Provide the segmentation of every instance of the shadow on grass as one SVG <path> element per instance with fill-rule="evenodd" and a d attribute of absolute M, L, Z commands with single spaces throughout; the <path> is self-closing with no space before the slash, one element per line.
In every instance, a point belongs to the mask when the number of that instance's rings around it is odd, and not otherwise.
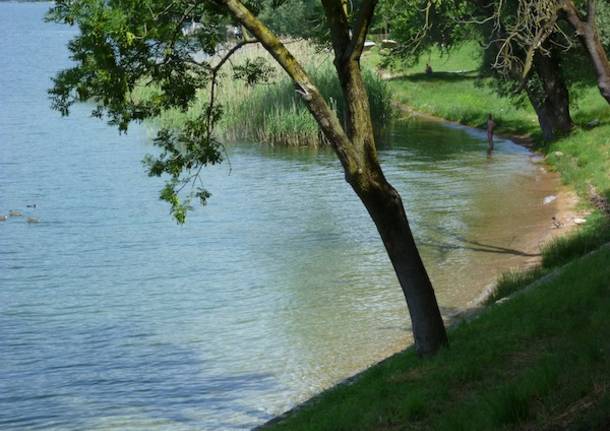
<path fill-rule="evenodd" d="M 402 80 L 414 82 L 429 81 L 431 82 L 440 81 L 452 82 L 468 80 L 475 80 L 479 78 L 478 70 L 468 70 L 470 71 L 448 72 L 432 72 L 431 74 L 423 73 L 417 73 L 405 75 L 401 75 L 388 79 L 391 80 Z"/>
<path fill-rule="evenodd" d="M 463 70 L 465 71 L 453 72 L 445 72 L 419 73 L 402 74 L 389 78 L 388 81 L 408 81 L 415 82 L 428 81 L 432 82 L 439 81 L 453 82 L 460 81 L 471 81 L 480 78 L 478 70 Z"/>
<path fill-rule="evenodd" d="M 582 108 L 573 115 L 573 119 L 576 124 L 586 129 L 591 129 L 600 126 L 610 124 L 610 109 L 606 106 L 601 106 L 594 109 L 591 108 L 589 109 Z M 593 126 L 590 125 L 591 122 L 597 120 L 597 124 Z"/>

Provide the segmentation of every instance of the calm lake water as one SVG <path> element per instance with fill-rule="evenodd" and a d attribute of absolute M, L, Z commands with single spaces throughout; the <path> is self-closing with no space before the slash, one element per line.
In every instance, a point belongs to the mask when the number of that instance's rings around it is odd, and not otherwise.
<path fill-rule="evenodd" d="M 16 208 L 41 219 L 39 224 L 28 224 L 22 216 L 0 223 L 0 430 L 232 430 L 252 427 L 408 344 L 409 326 L 404 299 L 374 227 L 360 203 L 346 185 L 335 157 L 329 153 L 267 148 L 252 144 L 230 147 L 231 174 L 226 165 L 205 171 L 205 179 L 213 196 L 208 206 L 193 213 L 186 226 L 177 226 L 168 215 L 168 208 L 156 198 L 162 182 L 147 177 L 140 161 L 151 148 L 147 129 L 134 126 L 126 137 L 89 116 L 86 107 L 78 107 L 68 119 L 50 111 L 46 91 L 55 72 L 69 64 L 65 47 L 73 30 L 41 21 L 48 4 L 1 3 L 0 9 L 0 215 Z M 402 194 L 444 313 L 464 308 L 501 271 L 523 263 L 535 249 L 537 230 L 548 225 L 554 208 L 541 202 L 558 184 L 529 160 L 527 151 L 509 142 L 499 141 L 494 159 L 487 159 L 483 134 L 424 122 L 413 122 L 394 128 L 389 146 L 380 153 L 388 176 Z"/>

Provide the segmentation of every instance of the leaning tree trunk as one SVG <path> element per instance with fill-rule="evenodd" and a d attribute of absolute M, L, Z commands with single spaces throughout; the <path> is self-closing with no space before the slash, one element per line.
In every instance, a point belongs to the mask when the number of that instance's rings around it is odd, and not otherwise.
<path fill-rule="evenodd" d="M 417 353 L 421 356 L 427 356 L 436 352 L 439 348 L 448 344 L 446 333 L 432 285 L 419 253 L 399 194 L 385 179 L 379 167 L 373 169 L 376 173 L 373 180 L 364 184 L 352 183 L 353 187 L 367 209 L 378 230 L 396 274 L 407 302 L 412 324 L 412 328 Z"/>
<path fill-rule="evenodd" d="M 346 175 L 346 179 L 364 204 L 377 228 L 393 266 L 407 303 L 412 324 L 412 329 L 417 353 L 423 357 L 433 354 L 449 343 L 431 282 L 417 248 L 400 195 L 385 178 L 378 160 L 375 143 L 375 135 L 371 119 L 369 101 L 360 66 L 356 58 L 350 55 L 350 47 L 344 45 L 349 39 L 340 33 L 341 24 L 339 21 L 331 32 L 335 54 L 335 66 L 346 104 L 346 131 L 356 151 L 359 169 Z M 328 16 L 341 20 L 342 15 L 329 0 L 322 0 Z"/>
<path fill-rule="evenodd" d="M 363 0 L 355 25 L 351 27 L 345 8 L 346 0 L 322 0 L 329 26 L 335 54 L 335 65 L 342 88 L 346 107 L 345 126 L 341 123 L 326 101 L 300 64 L 275 34 L 259 20 L 238 0 L 217 0 L 222 2 L 232 14 L 265 48 L 290 76 L 303 100 L 338 157 L 343 167 L 346 179 L 363 202 L 378 229 L 406 298 L 411 317 L 416 350 L 421 355 L 433 354 L 448 342 L 443 322 L 433 289 L 415 244 L 399 194 L 385 179 L 378 161 L 368 99 L 360 68 L 359 61 L 377 0 Z"/>
<path fill-rule="evenodd" d="M 585 27 L 585 32 L 579 36 L 589 54 L 597 76 L 597 82 L 598 88 L 603 98 L 610 104 L 610 65 L 607 54 L 601 41 L 594 23 Z"/>
<path fill-rule="evenodd" d="M 598 89 L 606 101 L 610 104 L 610 64 L 607 54 L 599 36 L 596 20 L 596 4 L 595 0 L 588 0 L 588 13 L 586 21 L 580 17 L 577 9 L 571 0 L 566 0 L 563 4 L 563 9 L 566 14 L 567 20 L 575 30 L 581 42 L 588 53 L 595 71 L 597 78 Z"/>
<path fill-rule="evenodd" d="M 550 57 L 540 54 L 536 54 L 534 58 L 534 65 L 535 75 L 530 78 L 531 82 L 527 86 L 527 90 L 528 96 L 537 114 L 540 126 L 543 133 L 543 137 L 545 141 L 551 141 L 560 135 L 564 135 L 570 132 L 573 127 L 573 122 L 571 118 L 569 104 L 569 92 L 561 74 L 559 62 L 554 52 Z"/>

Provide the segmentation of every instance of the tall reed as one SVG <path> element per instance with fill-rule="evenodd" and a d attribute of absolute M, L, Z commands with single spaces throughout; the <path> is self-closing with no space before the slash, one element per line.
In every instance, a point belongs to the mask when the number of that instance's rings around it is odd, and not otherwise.
<path fill-rule="evenodd" d="M 325 140 L 316 122 L 295 90 L 292 82 L 261 47 L 250 47 L 239 52 L 230 63 L 236 66 L 250 59 L 261 57 L 268 59 L 267 63 L 274 68 L 273 78 L 268 82 L 251 85 L 232 79 L 232 66 L 227 64 L 219 82 L 217 102 L 223 106 L 223 115 L 218 126 L 218 133 L 227 141 L 249 141 L 275 145 L 304 146 L 316 147 L 326 145 Z M 297 41 L 289 45 L 291 51 L 305 66 L 312 79 L 337 114 L 338 118 L 343 118 L 344 104 L 340 86 L 329 54 L 304 41 Z M 390 92 L 385 82 L 373 71 L 365 69 L 363 75 L 369 98 L 373 122 L 376 132 L 381 132 L 392 113 Z M 159 125 L 165 127 L 175 127 L 184 122 L 186 118 L 198 115 L 207 103 L 207 90 L 202 90 L 186 115 L 176 111 L 164 112 L 159 119 Z M 146 97 L 145 90 L 139 89 L 139 97 Z"/>

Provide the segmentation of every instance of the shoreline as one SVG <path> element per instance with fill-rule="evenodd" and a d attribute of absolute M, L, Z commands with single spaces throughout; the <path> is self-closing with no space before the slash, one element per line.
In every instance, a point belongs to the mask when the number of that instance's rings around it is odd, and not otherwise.
<path fill-rule="evenodd" d="M 543 245 L 548 242 L 572 232 L 578 225 L 573 222 L 576 218 L 582 217 L 584 213 L 577 210 L 579 199 L 575 192 L 565 185 L 559 184 L 553 201 L 554 217 L 561 224 L 558 228 L 553 226 L 552 219 L 547 226 L 527 242 L 533 250 L 540 251 Z M 305 408 L 315 405 L 326 392 L 336 388 L 353 384 L 366 372 L 371 368 L 382 364 L 396 356 L 414 349 L 414 345 L 412 342 L 406 346 L 344 379 L 288 410 L 274 417 L 253 429 L 253 431 L 263 431 L 281 422 Z M 489 307 L 484 303 L 494 293 L 497 283 L 497 279 L 490 284 L 483 288 L 479 295 L 469 302 L 466 308 L 442 317 L 448 330 L 454 328 L 465 322 L 474 318 Z M 530 162 L 539 166 L 548 174 L 552 174 L 559 181 L 559 174 L 549 172 L 543 157 L 534 150 L 534 141 L 527 136 L 512 135 L 503 133 L 494 135 L 527 149 L 529 153 L 527 156 Z M 395 108 L 400 112 L 444 125 L 455 125 L 480 131 L 482 129 L 422 112 L 416 111 L 403 104 L 395 103 Z M 519 265 L 515 270 L 522 270 L 533 267 L 541 262 L 541 254 L 527 258 L 523 265 Z"/>
<path fill-rule="evenodd" d="M 430 113 L 415 110 L 409 106 L 394 100 L 393 106 L 399 111 L 414 117 L 418 117 L 433 122 L 444 124 L 450 124 L 484 132 L 486 132 L 484 129 L 460 122 L 443 118 Z M 527 149 L 531 152 L 536 153 L 535 144 L 531 137 L 527 135 L 522 135 L 506 133 L 494 133 L 494 136 L 514 142 L 514 143 Z"/>
<path fill-rule="evenodd" d="M 569 234 L 579 227 L 575 220 L 585 218 L 591 212 L 577 209 L 581 200 L 573 189 L 563 184 L 559 183 L 557 191 L 553 196 L 554 219 L 550 220 L 548 226 L 527 240 L 529 250 L 540 251 L 544 245 L 558 238 Z M 535 148 L 535 144 L 530 136 L 506 133 L 493 133 L 499 138 L 510 141 L 528 150 L 530 154 L 528 156 L 530 163 L 537 165 L 547 174 L 553 175 L 560 182 L 560 173 L 549 172 L 545 157 Z M 445 125 L 451 125 L 484 132 L 486 130 L 457 121 L 446 119 L 427 112 L 418 111 L 403 103 L 395 101 L 394 105 L 397 111 L 410 116 Z M 448 320 L 457 319 L 464 315 L 468 315 L 484 306 L 489 297 L 494 293 L 497 283 L 497 279 L 484 287 L 477 297 L 470 301 L 467 308 L 456 312 L 447 318 Z M 525 270 L 541 263 L 542 255 L 528 257 L 523 265 L 517 266 L 515 270 Z M 451 324 L 446 320 L 447 325 Z"/>

